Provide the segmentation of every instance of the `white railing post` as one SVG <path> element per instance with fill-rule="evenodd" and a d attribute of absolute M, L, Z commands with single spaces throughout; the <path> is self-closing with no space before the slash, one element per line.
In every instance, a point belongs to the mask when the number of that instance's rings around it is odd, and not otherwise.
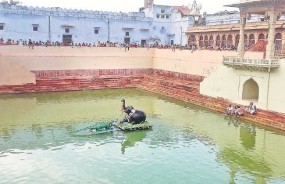
<path fill-rule="evenodd" d="M 269 73 L 270 71 L 270 69 L 273 68 L 278 68 L 280 65 L 280 63 L 278 59 L 250 59 L 238 57 L 235 57 L 223 56 L 223 64 L 229 66 L 233 67 L 237 65 L 242 66 L 242 65 L 247 66 L 251 68 L 253 67 L 260 68 L 268 68 Z"/>

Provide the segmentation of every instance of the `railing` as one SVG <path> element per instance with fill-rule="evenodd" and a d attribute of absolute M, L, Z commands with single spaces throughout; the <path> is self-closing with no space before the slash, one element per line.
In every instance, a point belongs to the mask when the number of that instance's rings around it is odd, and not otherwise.
<path fill-rule="evenodd" d="M 232 67 L 237 69 L 250 70 L 262 70 L 260 71 L 266 70 L 271 71 L 271 69 L 278 68 L 280 65 L 279 59 L 252 59 L 236 57 L 229 56 L 225 57 L 225 55 L 223 59 L 223 64 L 227 66 Z"/>
<path fill-rule="evenodd" d="M 276 59 L 284 59 L 285 57 L 285 50 L 276 50 L 274 56 Z"/>

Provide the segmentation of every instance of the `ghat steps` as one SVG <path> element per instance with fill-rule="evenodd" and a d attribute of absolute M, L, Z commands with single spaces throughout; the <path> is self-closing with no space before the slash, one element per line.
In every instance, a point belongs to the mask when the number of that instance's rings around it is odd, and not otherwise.
<path fill-rule="evenodd" d="M 36 81 L 36 79 L 35 74 L 26 69 L 19 65 L 14 62 L 8 61 L 2 61 L 0 57 L 0 86 L 9 84 L 10 85 L 20 85 L 28 83 L 35 83 Z"/>
<path fill-rule="evenodd" d="M 223 113 L 230 102 L 225 99 L 220 98 L 216 98 L 200 95 L 199 89 L 200 83 L 204 78 L 197 76 L 174 77 L 167 74 L 164 75 L 155 70 L 153 75 L 131 75 L 127 76 L 115 75 L 108 75 L 96 77 L 89 76 L 89 77 L 81 77 L 72 78 L 74 77 L 52 78 L 39 78 L 36 82 L 36 84 L 32 84 L 9 86 L 0 86 L 0 94 L 15 93 L 47 92 L 73 91 L 86 90 L 114 89 L 123 88 L 136 88 L 165 96 L 179 100 L 191 103 L 198 106 L 204 107 L 217 112 Z M 246 114 L 239 118 L 243 120 L 285 131 L 285 115 L 274 112 L 270 112 L 259 109 L 257 115 L 250 115 Z"/>
<path fill-rule="evenodd" d="M 148 80 L 144 80 L 143 83 L 138 85 L 137 88 L 144 90 L 176 99 L 191 103 L 199 106 L 204 107 L 217 112 L 224 113 L 226 108 L 230 102 L 224 99 L 220 98 L 214 98 L 206 96 L 200 95 L 199 90 L 199 83 L 196 81 L 190 82 L 192 81 L 185 81 L 181 80 L 180 83 L 186 84 L 184 90 L 178 85 L 173 85 L 173 83 L 178 83 L 177 79 L 173 81 L 171 78 L 161 77 L 154 76 L 156 77 L 148 77 Z M 246 121 L 253 122 L 253 123 L 282 130 L 285 130 L 285 115 L 274 112 L 270 112 L 262 110 L 258 110 L 258 113 L 255 115 L 250 115 L 246 114 L 239 118 Z M 165 83 L 161 83 L 161 81 L 168 81 Z M 247 108 L 244 106 L 240 106 L 244 109 Z"/>

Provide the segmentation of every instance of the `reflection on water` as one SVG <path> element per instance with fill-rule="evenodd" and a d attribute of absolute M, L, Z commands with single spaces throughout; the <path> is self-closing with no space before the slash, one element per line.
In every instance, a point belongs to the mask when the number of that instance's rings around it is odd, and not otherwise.
<path fill-rule="evenodd" d="M 124 154 L 126 149 L 132 147 L 134 147 L 135 146 L 137 142 L 141 142 L 146 136 L 146 131 L 137 131 L 133 132 L 127 132 L 125 135 L 126 137 L 122 144 L 121 150 L 122 154 Z"/>
<path fill-rule="evenodd" d="M 243 122 L 238 119 L 216 114 L 186 103 L 158 96 L 135 90 L 109 90 L 107 91 L 94 91 L 20 95 L 6 95 L 0 97 L 0 183 L 143 183 L 210 183 L 252 183 L 285 183 L 285 152 L 284 148 L 285 142 L 284 134 L 274 132 Z M 120 98 L 126 98 L 128 104 L 145 111 L 148 116 L 148 121 L 153 124 L 153 129 L 149 131 L 123 132 L 118 131 L 100 135 L 74 136 L 73 132 L 105 119 L 115 119 L 121 117 L 120 106 Z"/>
<path fill-rule="evenodd" d="M 254 149 L 256 141 L 256 134 L 255 127 L 253 126 L 248 127 L 244 126 L 240 126 L 240 138 L 241 142 L 245 149 L 251 150 Z"/>

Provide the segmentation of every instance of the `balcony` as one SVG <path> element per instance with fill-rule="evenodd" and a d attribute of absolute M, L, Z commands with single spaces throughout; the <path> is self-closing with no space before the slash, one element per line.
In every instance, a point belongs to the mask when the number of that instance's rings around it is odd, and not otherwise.
<path fill-rule="evenodd" d="M 225 57 L 224 55 L 223 60 L 223 64 L 226 66 L 231 67 L 235 69 L 242 70 L 261 71 L 266 72 L 270 72 L 274 69 L 279 68 L 280 64 L 279 59 L 252 59 L 236 57 Z"/>

